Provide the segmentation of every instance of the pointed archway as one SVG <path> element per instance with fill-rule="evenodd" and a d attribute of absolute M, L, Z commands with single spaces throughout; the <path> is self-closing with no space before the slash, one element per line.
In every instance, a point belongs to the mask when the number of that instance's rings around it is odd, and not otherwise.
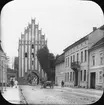
<path fill-rule="evenodd" d="M 29 71 L 25 73 L 26 75 L 25 74 L 25 79 L 26 79 L 28 83 L 33 84 L 34 84 L 38 85 L 40 81 L 40 76 L 38 70 L 27 70 Z"/>

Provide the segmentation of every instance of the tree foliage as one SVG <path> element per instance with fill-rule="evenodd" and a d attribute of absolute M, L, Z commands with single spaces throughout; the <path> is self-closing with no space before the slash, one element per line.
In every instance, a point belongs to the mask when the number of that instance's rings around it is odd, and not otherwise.
<path fill-rule="evenodd" d="M 53 53 L 49 53 L 49 51 L 47 47 L 48 46 L 46 46 L 42 48 L 37 51 L 37 56 L 38 60 L 40 63 L 41 67 L 43 70 L 47 75 L 48 80 L 54 80 L 55 76 L 55 57 Z"/>

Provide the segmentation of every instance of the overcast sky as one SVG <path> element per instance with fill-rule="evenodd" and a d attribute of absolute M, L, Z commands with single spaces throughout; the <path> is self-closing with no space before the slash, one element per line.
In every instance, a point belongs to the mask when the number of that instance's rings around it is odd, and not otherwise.
<path fill-rule="evenodd" d="M 14 1 L 7 3 L 3 8 L 1 14 L 1 19 L 2 39 L 2 45 L 4 50 L 10 58 L 12 63 L 12 59 L 16 56 L 18 56 L 18 41 L 21 36 L 21 33 L 24 33 L 24 28 L 26 28 L 31 21 L 31 18 L 36 18 L 36 23 L 39 23 L 39 28 L 42 28 L 42 33 L 45 34 L 48 41 L 48 47 L 51 53 L 55 54 L 54 55 L 62 53 L 64 49 L 76 41 L 85 36 L 91 32 L 93 27 L 99 27 L 104 24 L 104 20 L 103 13 L 99 5 L 93 2 L 89 1 L 69 0 L 14 0 Z"/>

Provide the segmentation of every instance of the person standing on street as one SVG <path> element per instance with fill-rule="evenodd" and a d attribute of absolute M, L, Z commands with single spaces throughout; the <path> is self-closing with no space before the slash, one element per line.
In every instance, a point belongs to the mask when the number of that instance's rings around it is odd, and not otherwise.
<path fill-rule="evenodd" d="M 14 82 L 12 78 L 11 80 L 11 87 L 15 86 L 14 85 Z"/>
<path fill-rule="evenodd" d="M 62 79 L 61 86 L 64 87 L 64 81 Z"/>
<path fill-rule="evenodd" d="M 15 88 L 17 88 L 18 82 L 16 79 L 14 83 L 15 83 Z"/>

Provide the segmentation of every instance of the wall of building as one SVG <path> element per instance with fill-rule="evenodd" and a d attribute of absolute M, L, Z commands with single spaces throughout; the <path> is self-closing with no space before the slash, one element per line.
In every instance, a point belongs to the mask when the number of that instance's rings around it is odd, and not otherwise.
<path fill-rule="evenodd" d="M 80 70 L 78 74 L 79 75 L 78 78 L 78 85 L 84 87 L 88 86 L 87 85 L 87 81 L 86 83 L 87 79 L 87 75 L 88 67 L 88 40 L 86 40 L 81 43 L 77 45 L 69 50 L 65 52 L 65 67 L 67 72 L 69 72 L 69 76 L 68 74 L 69 78 L 68 76 L 69 80 L 69 81 L 66 82 L 67 86 L 69 83 L 69 86 L 74 86 L 75 77 L 73 76 L 75 75 L 73 70 L 71 68 L 71 55 L 72 57 L 72 62 L 75 61 L 77 61 L 77 54 L 79 54 L 78 59 L 78 60 L 80 63 Z M 86 70 L 86 79 L 84 82 L 84 70 Z M 81 61 L 81 52 L 83 52 L 83 61 Z M 81 76 L 81 72 L 80 72 L 82 69 L 82 81 L 81 78 L 80 79 Z M 86 55 L 87 53 L 86 57 L 86 61 L 85 58 L 85 49 L 86 51 Z"/>
<path fill-rule="evenodd" d="M 61 63 L 56 65 L 55 68 L 55 84 L 59 85 L 60 87 L 61 83 L 62 80 L 65 81 L 65 76 L 64 72 L 65 68 L 64 66 L 64 62 Z"/>
<path fill-rule="evenodd" d="M 103 80 L 104 66 L 104 47 L 100 47 L 96 49 L 95 49 L 91 51 L 90 52 L 90 56 L 89 54 L 90 58 L 89 62 L 90 60 L 89 65 L 89 72 L 90 70 L 89 75 L 90 75 L 89 78 L 89 87 L 91 87 L 91 81 L 92 77 L 91 79 L 91 73 L 95 73 L 93 72 L 97 73 L 95 75 L 95 88 L 101 88 L 103 84 Z M 96 64 L 93 64 L 93 56 L 95 56 L 95 61 L 94 59 L 95 63 Z M 103 57 L 102 61 L 101 58 L 101 57 Z"/>
<path fill-rule="evenodd" d="M 7 63 L 6 54 L 4 52 L 0 51 L 0 84 L 3 83 L 7 83 Z"/>
<path fill-rule="evenodd" d="M 92 51 L 89 55 L 89 49 L 97 42 L 104 37 L 104 31 L 99 28 L 98 29 L 96 28 L 97 29 L 91 32 L 91 33 L 81 40 L 78 43 L 78 40 L 76 45 L 75 43 L 77 42 L 75 42 L 73 48 L 72 45 L 68 47 L 64 50 L 65 58 L 64 67 L 62 70 L 59 66 L 60 69 L 58 69 L 58 67 L 59 65 L 56 66 L 56 69 L 58 73 L 56 75 L 58 74 L 59 76 L 59 78 L 64 78 L 65 82 L 65 85 L 68 86 L 74 86 L 75 80 L 75 76 L 74 72 L 71 68 L 71 62 L 77 61 L 77 53 L 79 54 L 78 57 L 79 56 L 78 60 L 80 64 L 80 68 L 78 74 L 78 86 L 88 88 L 90 88 L 90 83 L 91 79 L 90 77 L 92 72 L 96 72 L 96 78 L 95 78 L 96 80 L 95 85 L 96 85 L 95 87 L 97 88 L 102 85 L 103 82 L 101 78 L 104 73 L 104 62 L 103 65 L 99 65 L 100 59 L 100 53 L 103 52 L 103 58 L 104 56 L 104 48 L 97 48 L 99 49 Z M 91 64 L 92 63 L 91 56 L 94 53 L 96 56 L 96 65 L 92 67 Z M 83 61 L 81 60 L 82 58 L 81 54 L 83 51 Z M 64 77 L 63 77 L 60 75 L 59 75 L 62 71 Z M 85 54 L 85 50 L 86 52 L 86 57 Z"/>

